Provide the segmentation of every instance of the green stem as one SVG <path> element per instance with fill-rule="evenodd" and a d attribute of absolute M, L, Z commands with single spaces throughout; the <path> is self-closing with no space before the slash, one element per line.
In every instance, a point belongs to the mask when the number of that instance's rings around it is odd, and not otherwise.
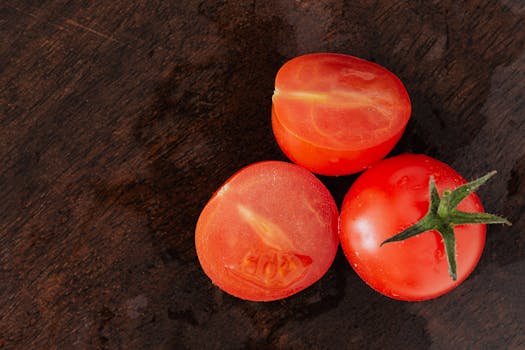
<path fill-rule="evenodd" d="M 437 191 L 433 177 L 430 178 L 429 186 L 430 196 L 429 209 L 426 215 L 420 220 L 413 225 L 399 233 L 382 242 L 381 246 L 387 243 L 401 241 L 422 233 L 433 230 L 437 231 L 442 237 L 446 253 L 450 276 L 455 281 L 457 277 L 456 244 L 454 226 L 462 224 L 492 224 L 497 223 L 511 225 L 509 221 L 502 217 L 488 213 L 470 212 L 463 212 L 456 209 L 459 203 L 483 184 L 497 172 L 493 171 L 480 178 L 459 187 L 454 190 L 445 190 L 440 197 Z"/>
<path fill-rule="evenodd" d="M 449 268 L 449 274 L 454 281 L 457 279 L 456 256 L 456 242 L 454 230 L 452 225 L 442 225 L 438 231 L 441 235 L 443 239 L 448 264 Z"/>

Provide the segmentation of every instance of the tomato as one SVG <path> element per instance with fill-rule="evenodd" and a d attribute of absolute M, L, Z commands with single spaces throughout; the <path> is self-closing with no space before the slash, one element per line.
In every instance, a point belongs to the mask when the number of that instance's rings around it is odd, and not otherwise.
<path fill-rule="evenodd" d="M 317 53 L 297 57 L 285 63 L 277 73 L 272 101 L 272 128 L 278 144 L 287 157 L 296 163 L 305 167 L 315 173 L 326 175 L 343 175 L 358 172 L 385 157 L 399 140 L 409 119 L 411 111 L 411 103 L 407 92 L 401 81 L 392 73 L 377 64 L 354 57 L 340 54 Z"/>
<path fill-rule="evenodd" d="M 446 164 L 424 155 L 405 154 L 381 161 L 363 173 L 353 184 L 344 199 L 341 211 L 341 244 L 348 261 L 360 277 L 375 290 L 391 298 L 414 301 L 434 298 L 450 291 L 466 279 L 476 266 L 484 248 L 486 231 L 485 224 L 463 224 L 467 222 L 509 223 L 504 219 L 485 213 L 478 196 L 473 191 L 492 174 L 469 184 L 454 170 Z M 443 216 L 443 221 L 431 227 L 450 227 L 452 244 L 446 248 L 442 234 L 435 230 L 420 229 L 418 234 L 399 242 L 382 243 L 415 223 L 440 221 Z M 430 220 L 423 220 L 427 212 L 439 213 Z M 434 193 L 432 203 L 444 202 L 443 206 L 430 205 L 430 193 Z M 452 202 L 459 202 L 456 211 L 452 209 Z M 451 215 L 441 213 L 442 209 L 450 210 Z M 432 175 L 433 183 L 428 182 Z M 457 196 L 462 190 L 463 196 Z"/>
<path fill-rule="evenodd" d="M 195 241 L 198 258 L 203 269 L 213 283 L 226 292 L 240 298 L 255 301 L 269 301 L 283 298 L 303 290 L 317 281 L 325 274 L 333 261 L 338 247 L 338 209 L 332 196 L 323 184 L 309 171 L 294 164 L 277 161 L 265 161 L 250 165 L 240 170 L 222 185 L 205 206 L 196 224 Z"/>

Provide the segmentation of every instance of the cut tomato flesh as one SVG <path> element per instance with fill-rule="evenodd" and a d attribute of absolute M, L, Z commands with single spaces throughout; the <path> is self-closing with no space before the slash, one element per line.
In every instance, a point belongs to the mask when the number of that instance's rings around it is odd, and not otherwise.
<path fill-rule="evenodd" d="M 330 193 L 315 176 L 303 168 L 290 163 L 270 161 L 253 164 L 239 171 L 226 182 L 210 200 L 202 212 L 197 223 L 195 239 L 198 258 L 203 269 L 215 284 L 230 294 L 249 300 L 275 300 L 296 293 L 317 281 L 328 269 L 336 254 L 338 243 L 338 209 Z"/>
<path fill-rule="evenodd" d="M 300 56 L 287 62 L 281 67 L 276 76 L 272 112 L 272 125 L 275 137 L 281 149 L 291 160 L 316 173 L 327 175 L 344 175 L 359 171 L 376 162 L 388 154 L 403 133 L 411 113 L 411 104 L 406 90 L 400 80 L 386 69 L 374 63 L 347 55 L 323 53 Z"/>
<path fill-rule="evenodd" d="M 319 61 L 314 54 L 293 59 L 289 65 L 302 65 L 301 68 L 288 69 L 286 64 L 277 75 L 273 100 L 275 114 L 283 126 L 307 142 L 324 147 L 342 149 L 353 148 L 358 149 L 367 147 L 372 144 L 378 144 L 404 129 L 410 114 L 410 100 L 400 80 L 385 69 L 368 62 L 365 67 L 361 60 L 349 56 L 329 55 Z"/>

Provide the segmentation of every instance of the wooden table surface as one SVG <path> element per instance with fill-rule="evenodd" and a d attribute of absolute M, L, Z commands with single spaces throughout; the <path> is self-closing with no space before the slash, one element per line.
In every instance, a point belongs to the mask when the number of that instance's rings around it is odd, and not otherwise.
<path fill-rule="evenodd" d="M 242 1 L 145 0 L 131 1 L 2 0 L 0 10 L 0 349 L 233 349 L 256 348 L 308 349 L 525 349 L 525 203 L 525 5 L 519 0 L 482 1 L 326 1 L 288 0 Z M 312 287 L 288 299 L 267 303 L 245 302 L 225 294 L 212 285 L 201 269 L 195 253 L 194 230 L 197 217 L 214 190 L 241 166 L 265 159 L 285 159 L 273 139 L 270 123 L 270 108 L 275 74 L 283 62 L 300 54 L 321 51 L 347 53 L 377 62 L 397 74 L 405 84 L 413 102 L 413 113 L 406 132 L 392 154 L 406 152 L 425 153 L 450 164 L 469 180 L 495 168 L 500 174 L 478 192 L 487 210 L 509 217 L 513 227 L 489 226 L 485 249 L 478 267 L 465 283 L 450 293 L 432 301 L 413 303 L 391 300 L 371 290 L 358 278 L 339 251 L 336 261 L 324 278 Z M 356 176 L 333 178 L 321 177 L 339 203 Z"/>

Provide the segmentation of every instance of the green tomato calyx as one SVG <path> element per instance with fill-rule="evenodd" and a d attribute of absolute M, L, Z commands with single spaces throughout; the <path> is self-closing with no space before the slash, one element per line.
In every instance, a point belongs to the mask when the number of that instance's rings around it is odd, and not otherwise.
<path fill-rule="evenodd" d="M 487 213 L 471 212 L 464 212 L 456 209 L 460 202 L 476 190 L 490 178 L 497 173 L 493 171 L 475 180 L 461 186 L 453 190 L 444 190 L 440 198 L 435 183 L 434 179 L 431 175 L 429 184 L 430 194 L 429 210 L 426 215 L 416 223 L 401 232 L 382 242 L 381 246 L 387 243 L 401 241 L 422 233 L 432 230 L 437 231 L 441 236 L 443 240 L 449 268 L 449 273 L 454 282 L 457 278 L 456 255 L 456 243 L 454 229 L 454 225 L 465 224 L 501 224 L 512 225 L 507 219 L 499 216 Z"/>

